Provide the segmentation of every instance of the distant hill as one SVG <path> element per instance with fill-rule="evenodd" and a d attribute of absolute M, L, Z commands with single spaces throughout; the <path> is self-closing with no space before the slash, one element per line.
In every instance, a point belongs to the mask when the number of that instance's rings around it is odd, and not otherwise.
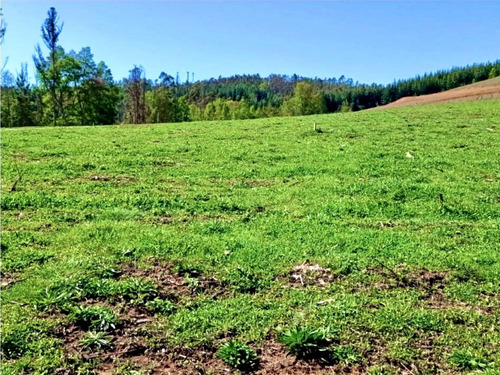
<path fill-rule="evenodd" d="M 438 93 L 419 96 L 412 96 L 404 97 L 392 103 L 382 106 L 377 107 L 378 109 L 385 108 L 391 108 L 441 103 L 461 101 L 483 100 L 484 99 L 500 98 L 500 77 L 494 78 L 453 89 Z"/>

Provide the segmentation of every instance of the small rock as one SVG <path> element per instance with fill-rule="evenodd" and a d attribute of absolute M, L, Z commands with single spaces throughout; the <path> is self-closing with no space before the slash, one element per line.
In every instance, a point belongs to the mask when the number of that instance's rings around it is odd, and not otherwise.
<path fill-rule="evenodd" d="M 319 306 L 323 306 L 328 304 L 334 301 L 334 299 L 328 299 L 326 300 L 325 300 L 317 302 L 318 307 Z"/>

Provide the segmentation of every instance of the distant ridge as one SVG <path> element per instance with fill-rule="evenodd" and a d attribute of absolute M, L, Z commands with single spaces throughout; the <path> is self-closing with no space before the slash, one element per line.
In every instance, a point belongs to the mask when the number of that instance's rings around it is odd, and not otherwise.
<path fill-rule="evenodd" d="M 442 92 L 428 95 L 404 97 L 392 103 L 382 106 L 376 107 L 376 109 L 394 108 L 399 107 L 414 106 L 430 104 L 464 101 L 482 100 L 487 99 L 500 98 L 500 77 L 490 79 Z"/>

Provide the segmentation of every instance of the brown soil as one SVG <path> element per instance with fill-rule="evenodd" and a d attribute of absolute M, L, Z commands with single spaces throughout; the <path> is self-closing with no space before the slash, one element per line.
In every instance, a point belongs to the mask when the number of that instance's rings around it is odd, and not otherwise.
<path fill-rule="evenodd" d="M 55 335 L 64 342 L 66 355 L 85 361 L 99 359 L 98 374 L 114 374 L 116 369 L 128 363 L 136 369 L 147 369 L 147 374 L 200 374 L 199 370 L 205 368 L 212 370 L 220 369 L 219 373 L 227 373 L 221 361 L 214 359 L 214 350 L 208 348 L 184 349 L 166 347 L 158 349 L 159 344 L 152 345 L 147 341 L 151 333 L 150 325 L 155 323 L 156 319 L 145 307 L 134 307 L 123 301 L 106 301 L 89 299 L 80 302 L 86 306 L 105 306 L 114 311 L 118 318 L 119 323 L 114 331 L 109 332 L 111 343 L 110 347 L 97 351 L 93 351 L 82 346 L 81 341 L 85 334 L 85 329 L 72 323 L 61 328 Z M 125 264 L 121 266 L 119 278 L 132 277 L 143 278 L 154 282 L 161 297 L 180 303 L 192 300 L 200 294 L 216 298 L 227 292 L 225 284 L 213 278 L 196 275 L 196 283 L 188 284 L 185 277 L 174 272 L 173 266 L 156 263 L 148 268 L 139 268 L 133 264 Z M 74 374 L 70 371 L 59 374 Z M 59 319 L 64 316 L 60 314 Z"/>
<path fill-rule="evenodd" d="M 158 287 L 160 294 L 165 297 L 165 296 L 174 301 L 178 301 L 182 297 L 192 297 L 201 293 L 215 299 L 223 295 L 227 292 L 227 285 L 215 278 L 211 278 L 200 275 L 195 276 L 196 282 L 193 284 L 188 284 L 184 275 L 179 274 L 174 272 L 172 265 L 168 265 L 156 263 L 149 268 L 145 269 L 138 268 L 134 265 L 128 264 L 121 267 L 122 276 L 128 276 L 152 280 Z"/>
<path fill-rule="evenodd" d="M 264 342 L 262 348 L 257 353 L 259 354 L 260 362 L 260 368 L 254 372 L 254 374 L 263 375 L 270 375 L 277 374 L 284 375 L 307 374 L 313 375 L 320 374 L 335 374 L 344 373 L 341 365 L 329 366 L 322 366 L 316 363 L 311 363 L 303 361 L 296 361 L 294 356 L 287 356 L 282 345 L 273 340 Z M 361 374 L 360 368 L 357 366 L 351 366 L 347 372 L 351 374 Z"/>
<path fill-rule="evenodd" d="M 385 276 L 385 280 L 374 284 L 377 289 L 390 289 L 399 287 L 416 288 L 422 293 L 422 304 L 423 308 L 444 310 L 453 309 L 462 309 L 473 310 L 484 315 L 493 315 L 495 310 L 491 307 L 475 306 L 461 301 L 449 299 L 444 292 L 444 289 L 448 283 L 449 276 L 449 272 L 433 272 L 423 269 L 409 274 L 405 274 L 404 268 L 400 267 L 392 271 L 387 268 L 379 268 L 371 269 L 370 272 Z"/>
<path fill-rule="evenodd" d="M 388 289 L 398 287 L 409 287 L 418 288 L 424 291 L 429 292 L 435 289 L 443 289 L 448 282 L 448 278 L 449 272 L 434 272 L 423 269 L 409 273 L 405 266 L 399 266 L 393 269 L 379 262 L 380 267 L 369 268 L 367 272 L 383 276 L 384 280 L 375 284 L 376 286 L 383 289 Z"/>
<path fill-rule="evenodd" d="M 210 374 L 217 375 L 238 373 L 237 371 L 218 359 L 213 348 L 174 349 L 119 358 L 102 357 L 104 361 L 97 373 L 101 375 L 111 375 L 119 365 L 128 360 L 135 369 L 147 369 L 147 374 L 154 375 L 180 374 L 187 375 Z M 269 339 L 261 348 L 257 350 L 260 360 L 258 368 L 249 373 L 256 375 L 288 375 L 303 374 L 314 375 L 348 373 L 353 374 L 360 374 L 365 373 L 363 365 L 346 367 L 340 365 L 330 366 L 322 366 L 316 363 L 311 363 L 303 361 L 295 361 L 294 357 L 287 356 L 281 344 Z"/>
<path fill-rule="evenodd" d="M 377 107 L 376 109 L 394 108 L 401 107 L 453 102 L 464 101 L 482 100 L 487 99 L 500 98 L 500 77 L 496 77 L 488 80 L 472 84 L 438 93 L 428 95 L 405 97 L 386 105 Z"/>
<path fill-rule="evenodd" d="M 86 332 L 80 327 L 72 323 L 56 332 L 56 336 L 63 340 L 65 345 L 66 353 L 86 361 L 97 359 L 103 363 L 115 362 L 119 360 L 143 356 L 148 350 L 148 344 L 144 337 L 145 325 L 154 319 L 154 318 L 134 309 L 130 309 L 124 314 L 119 314 L 119 319 L 120 323 L 115 331 L 108 333 L 111 340 L 111 346 L 108 348 L 94 351 L 84 347 L 81 342 Z"/>
<path fill-rule="evenodd" d="M 3 274 L 5 273 L 0 273 L 1 277 L 1 287 L 4 288 L 5 288 L 19 281 L 20 280 L 19 276 L 14 274 L 9 273 Z"/>
<path fill-rule="evenodd" d="M 81 341 L 86 331 L 72 323 L 58 331 L 57 336 L 64 341 L 67 355 L 84 361 L 99 360 L 96 374 L 107 375 L 114 375 L 118 369 L 140 370 L 142 374 L 157 375 L 231 374 L 236 372 L 215 355 L 220 343 L 228 339 L 223 336 L 211 345 L 192 348 L 170 347 L 161 337 L 155 337 L 154 344 L 150 342 L 156 318 L 143 308 L 131 306 L 123 302 L 110 306 L 108 302 L 87 300 L 82 303 L 86 305 L 105 305 L 112 309 L 119 318 L 119 323 L 115 330 L 109 333 L 112 337 L 111 347 L 100 351 L 92 351 L 83 347 Z M 329 366 L 295 360 L 294 356 L 287 356 L 283 346 L 271 336 L 258 346 L 254 346 L 260 360 L 259 366 L 252 374 L 260 375 L 325 374 L 365 374 L 372 365 L 383 365 L 403 374 L 434 373 L 439 370 L 437 364 L 441 362 L 436 347 L 437 336 L 423 337 L 412 345 L 421 352 L 420 359 L 412 364 L 394 363 L 387 357 L 385 343 L 374 336 L 369 339 L 371 348 L 363 353 L 364 363 L 347 366 L 337 364 Z M 120 277 L 135 277 L 148 279 L 154 281 L 162 297 L 166 296 L 176 302 L 190 300 L 200 293 L 216 298 L 228 292 L 226 286 L 216 279 L 197 274 L 191 276 L 198 280 L 196 286 L 188 285 L 184 276 L 177 274 L 172 266 L 159 263 L 155 263 L 148 268 L 139 268 L 133 264 L 122 265 Z M 487 309 L 472 307 L 464 303 L 448 300 L 442 291 L 448 282 L 449 272 L 432 272 L 424 269 L 410 272 L 403 266 L 392 269 L 382 266 L 368 270 L 372 273 L 383 276 L 388 288 L 416 288 L 422 292 L 422 305 L 427 308 L 446 309 L 454 307 L 472 308 L 483 314 L 493 314 Z M 324 286 L 334 281 L 335 277 L 329 270 L 317 264 L 308 262 L 294 266 L 286 277 L 291 287 Z M 59 375 L 73 375 L 70 370 Z"/>
<path fill-rule="evenodd" d="M 454 309 L 463 309 L 476 311 L 478 313 L 484 315 L 493 315 L 495 310 L 494 308 L 490 307 L 477 306 L 471 305 L 461 301 L 448 299 L 445 294 L 441 290 L 437 290 L 427 296 L 423 302 L 425 307 L 431 309 L 443 310 Z"/>

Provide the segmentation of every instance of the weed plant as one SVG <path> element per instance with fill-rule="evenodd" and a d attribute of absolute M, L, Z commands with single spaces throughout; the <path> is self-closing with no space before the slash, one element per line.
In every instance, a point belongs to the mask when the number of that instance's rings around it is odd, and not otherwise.
<path fill-rule="evenodd" d="M 243 371 L 249 371 L 253 370 L 257 368 L 259 362 L 257 354 L 247 345 L 241 342 L 235 341 L 230 341 L 223 345 L 222 345 L 218 351 L 218 357 L 222 359 L 225 363 L 233 367 Z"/>

